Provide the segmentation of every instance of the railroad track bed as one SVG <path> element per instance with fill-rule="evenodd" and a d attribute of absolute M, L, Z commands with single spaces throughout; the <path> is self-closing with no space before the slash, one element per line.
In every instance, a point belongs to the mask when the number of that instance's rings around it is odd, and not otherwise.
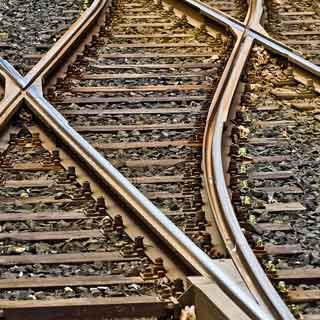
<path fill-rule="evenodd" d="M 0 5 L 0 56 L 8 60 L 15 66 L 17 70 L 23 74 L 28 72 L 31 68 L 42 56 L 65 32 L 78 17 L 81 11 L 87 7 L 88 3 L 82 0 L 67 0 L 55 2 L 44 0 L 37 1 L 33 0 L 3 0 Z"/>
<path fill-rule="evenodd" d="M 229 144 L 228 151 L 230 157 L 225 163 L 228 169 L 230 190 L 234 207 L 241 225 L 249 242 L 268 275 L 297 318 L 304 314 L 304 319 L 319 319 L 320 279 L 319 232 L 317 223 L 319 222 L 319 178 L 317 160 L 319 156 L 319 134 L 320 130 L 319 113 L 319 95 L 315 92 L 313 82 L 310 78 L 304 85 L 294 79 L 295 69 L 286 60 L 271 53 L 262 47 L 255 45 L 242 78 L 242 89 L 237 100 L 228 132 L 226 133 L 225 144 Z"/>
<path fill-rule="evenodd" d="M 177 18 L 172 9 L 164 10 L 160 2 L 155 4 L 145 1 L 140 1 L 133 4 L 122 0 L 114 11 L 111 25 L 102 26 L 100 32 L 78 57 L 75 63 L 69 66 L 67 75 L 63 78 L 58 79 L 56 85 L 48 89 L 48 98 L 66 118 L 75 129 L 97 149 L 156 205 L 160 208 L 206 252 L 213 257 L 220 257 L 221 253 L 215 242 L 212 222 L 204 204 L 205 200 L 202 188 L 201 175 L 202 140 L 206 116 L 218 80 L 227 58 L 232 40 L 228 34 L 217 31 L 212 36 L 208 34 L 203 26 L 195 28 L 188 24 L 185 17 Z"/>
<path fill-rule="evenodd" d="M 267 31 L 271 36 L 299 52 L 312 62 L 316 64 L 320 64 L 319 56 L 320 34 L 320 9 L 319 4 L 315 1 L 305 0 L 297 2 L 292 2 L 288 1 L 280 4 L 272 0 L 266 2 L 267 15 L 265 21 L 265 27 Z"/>
<path fill-rule="evenodd" d="M 200 1 L 210 6 L 223 12 L 224 13 L 229 15 L 238 20 L 243 21 L 244 21 L 248 9 L 248 5 L 247 1 L 243 0 L 219 0 L 215 1 L 209 0 L 204 0 Z"/>
<path fill-rule="evenodd" d="M 73 161 L 64 151 L 55 149 L 54 143 L 45 133 L 40 123 L 32 115 L 26 107 L 18 111 L 1 137 L 1 154 L 0 171 L 1 175 L 0 200 L 0 314 L 5 319 L 36 319 L 79 319 L 79 311 L 82 318 L 95 317 L 99 320 L 103 316 L 124 318 L 130 313 L 131 317 L 145 317 L 150 320 L 160 316 L 169 320 L 178 307 L 177 297 L 184 291 L 183 279 L 178 279 L 173 282 L 166 276 L 177 274 L 174 258 L 169 265 L 154 242 L 149 241 L 149 235 L 141 234 L 133 237 L 127 232 L 136 234 L 134 223 L 129 221 L 123 213 L 127 209 L 118 205 L 119 200 L 102 196 L 94 181 L 82 181 L 86 178 L 82 167 L 67 165 Z M 153 255 L 157 251 L 160 255 L 152 260 L 146 250 Z"/>

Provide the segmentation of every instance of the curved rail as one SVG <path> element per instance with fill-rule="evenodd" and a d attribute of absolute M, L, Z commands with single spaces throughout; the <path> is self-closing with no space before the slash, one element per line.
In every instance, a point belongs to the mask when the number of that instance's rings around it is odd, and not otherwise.
<path fill-rule="evenodd" d="M 231 106 L 233 97 L 237 87 L 239 79 L 253 44 L 253 38 L 247 36 L 249 32 L 244 32 L 232 58 L 232 66 L 226 68 L 223 77 L 222 82 L 210 108 L 211 109 L 207 122 L 203 145 L 204 161 L 205 182 L 209 195 L 209 200 L 214 212 L 218 227 L 233 260 L 238 269 L 249 288 L 255 295 L 257 301 L 265 307 L 272 315 L 274 319 L 284 319 L 282 320 L 295 319 L 270 282 L 243 234 L 234 211 L 228 192 L 224 175 L 222 152 L 222 143 L 225 120 L 226 122 Z M 246 19 L 247 30 L 261 21 L 259 16 L 262 12 L 255 1 L 251 1 Z"/>

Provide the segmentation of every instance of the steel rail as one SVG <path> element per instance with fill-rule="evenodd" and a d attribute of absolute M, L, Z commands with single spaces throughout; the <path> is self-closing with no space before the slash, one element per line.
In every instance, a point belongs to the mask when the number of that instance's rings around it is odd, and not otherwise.
<path fill-rule="evenodd" d="M 27 82 L 13 66 L 8 62 L 4 59 L 0 57 L 0 67 L 1 65 L 0 71 L 0 75 L 4 78 L 5 78 L 11 81 L 15 84 L 15 86 L 19 88 L 23 88 L 26 84 Z"/>
<path fill-rule="evenodd" d="M 236 53 L 233 57 L 232 67 L 224 69 L 224 74 L 220 82 L 220 87 L 215 96 L 211 105 L 204 136 L 203 150 L 204 154 L 204 171 L 205 183 L 210 197 L 208 198 L 213 210 L 218 227 L 233 260 L 245 282 L 260 304 L 262 304 L 272 315 L 274 319 L 295 319 L 269 280 L 260 264 L 255 256 L 242 231 L 233 208 L 225 180 L 223 164 L 223 134 L 224 128 L 241 75 L 254 42 L 257 41 L 256 36 L 250 30 L 260 24 L 261 16 L 263 12 L 262 7 L 255 1 L 251 1 L 248 14 L 246 20 L 246 32 L 244 32 Z"/>
<path fill-rule="evenodd" d="M 75 46 L 83 34 L 87 31 L 90 26 L 97 18 L 107 4 L 108 2 L 110 5 L 112 0 L 95 0 L 92 4 L 84 13 L 68 30 L 28 73 L 25 77 L 22 77 L 16 69 L 6 60 L 0 57 L 0 74 L 6 79 L 13 83 L 10 87 L 11 93 L 5 95 L 4 99 L 0 102 L 0 117 L 3 118 L 9 117 L 14 112 L 13 107 L 15 103 L 23 93 L 23 91 L 28 89 L 29 86 L 36 83 L 38 84 L 38 88 L 42 93 L 42 80 L 56 65 L 59 61 L 63 59 L 70 49 Z M 64 120 L 60 113 L 56 112 L 58 117 Z"/>
<path fill-rule="evenodd" d="M 0 126 L 7 122 L 7 118 L 10 118 L 11 116 L 16 110 L 19 105 L 22 101 L 24 96 L 24 92 L 22 88 L 26 83 L 25 79 L 21 76 L 9 62 L 1 58 L 0 59 L 0 74 L 8 80 L 9 79 L 13 81 L 9 88 L 5 87 L 5 97 L 0 103 L 0 120 L 1 118 Z M 55 109 L 56 116 L 62 121 L 66 121 L 62 115 Z"/>
<path fill-rule="evenodd" d="M 272 38 L 266 36 L 259 32 L 254 30 L 250 30 L 249 35 L 251 37 L 272 51 L 289 58 L 292 62 L 298 65 L 302 68 L 313 74 L 318 77 L 320 77 L 320 67 L 305 59 L 302 55 L 298 54 L 292 49 L 288 47 L 280 42 Z"/>
<path fill-rule="evenodd" d="M 276 52 L 281 55 L 286 57 L 296 64 L 302 68 L 307 70 L 318 77 L 320 76 L 320 67 L 307 60 L 301 55 L 295 52 L 295 50 L 291 48 L 277 40 L 271 37 L 266 31 L 261 23 L 261 20 L 263 12 L 263 0 L 255 0 L 255 4 L 256 8 L 259 13 L 260 17 L 255 19 L 249 26 L 248 30 L 249 36 L 253 38 L 258 42 L 259 42 L 272 51 Z"/>
<path fill-rule="evenodd" d="M 251 10 L 255 14 L 250 19 L 250 23 L 248 24 L 249 15 L 247 14 L 245 21 L 242 22 L 222 12 L 203 3 L 199 0 L 182 0 L 183 2 L 188 4 L 194 8 L 198 9 L 200 13 L 216 22 L 224 25 L 224 26 L 241 32 L 246 31 L 250 37 L 258 41 L 268 48 L 278 53 L 291 59 L 296 64 L 317 76 L 320 76 L 320 67 L 307 60 L 301 55 L 295 52 L 296 51 L 277 40 L 269 36 L 261 24 L 261 16 L 263 12 L 263 0 L 250 1 L 248 12 Z M 255 9 L 250 9 L 253 5 Z"/>
<path fill-rule="evenodd" d="M 4 98 L 0 102 L 0 117 L 6 114 L 10 107 L 11 106 L 15 105 L 15 103 L 19 103 L 21 99 L 21 88 L 25 82 L 22 76 L 16 71 L 14 67 L 12 67 L 10 63 L 0 57 L 0 74 L 3 78 L 5 83 L 4 94 Z"/>

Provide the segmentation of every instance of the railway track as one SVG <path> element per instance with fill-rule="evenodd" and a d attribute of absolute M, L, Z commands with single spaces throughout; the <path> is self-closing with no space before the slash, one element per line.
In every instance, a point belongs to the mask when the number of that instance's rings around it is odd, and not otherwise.
<path fill-rule="evenodd" d="M 6 97 L 0 105 L 2 130 L 2 212 L 0 262 L 3 266 L 1 274 L 0 308 L 4 319 L 37 318 L 59 319 L 84 317 L 104 318 L 118 316 L 173 319 L 178 317 L 190 292 L 191 275 L 209 275 L 235 304 L 237 317 L 244 317 L 243 312 L 252 319 L 287 319 L 300 318 L 312 320 L 319 318 L 318 305 L 317 231 L 313 224 L 317 219 L 317 181 L 308 168 L 317 154 L 316 137 L 307 145 L 305 135 L 317 134 L 317 70 L 290 51 L 263 35 L 260 26 L 261 3 L 252 2 L 248 8 L 243 2 L 218 2 L 216 7 L 228 15 L 215 11 L 194 1 L 140 1 L 133 3 L 124 0 L 113 3 L 97 0 L 23 80 L 6 64 L 0 65 L 0 72 L 8 75 L 1 94 Z M 258 304 L 237 287 L 215 266 L 231 257 L 245 284 Z M 104 160 L 106 159 L 146 196 L 141 195 Z M 226 317 L 232 319 L 215 298 L 209 302 Z M 208 314 L 207 306 L 200 305 L 197 314 L 201 317 Z M 300 158 L 296 155 L 310 147 L 312 151 Z M 11 61 L 20 61 L 20 56 L 12 52 Z M 46 97 L 63 117 L 42 97 L 42 88 Z M 23 59 L 20 65 L 27 72 Z M 288 159 L 289 147 L 294 150 Z M 67 3 L 59 3 L 62 10 Z M 30 163 L 34 157 L 38 164 Z"/>
<path fill-rule="evenodd" d="M 317 135 L 318 127 L 317 106 L 318 96 L 312 78 L 308 73 L 303 74 L 306 80 L 304 84 L 295 80 L 296 67 L 284 59 L 271 53 L 261 46 L 255 46 L 242 76 L 240 89 L 230 118 L 231 122 L 225 143 L 231 145 L 227 152 L 231 155 L 228 166 L 229 182 L 234 207 L 241 225 L 246 230 L 245 234 L 255 253 L 272 281 L 284 299 L 290 306 L 297 318 L 310 319 L 319 319 L 318 302 L 319 304 L 317 246 L 315 221 L 317 220 L 317 182 L 316 165 L 312 162 L 317 153 Z"/>
<path fill-rule="evenodd" d="M 214 230 L 216 224 L 208 202 L 201 171 L 203 135 L 210 105 L 216 87 L 230 53 L 231 37 L 217 25 L 210 24 L 209 28 L 198 22 L 195 28 L 188 25 L 188 19 L 183 14 L 178 18 L 173 8 L 160 2 L 153 3 L 145 2 L 131 4 L 122 2 L 100 25 L 99 33 L 72 58 L 74 62 L 63 68 L 55 82 L 51 77 L 44 89 L 48 98 L 78 132 L 127 177 L 208 255 L 213 258 L 222 257 L 226 252 L 220 238 Z M 259 302 L 266 303 L 261 296 Z"/>
<path fill-rule="evenodd" d="M 266 8 L 265 27 L 267 31 L 271 36 L 297 51 L 303 55 L 313 63 L 319 65 L 319 57 L 318 53 L 320 36 L 319 29 L 319 3 L 316 1 L 305 0 L 298 3 L 285 2 L 280 4 L 276 1 L 266 1 L 265 4 Z"/>
<path fill-rule="evenodd" d="M 48 98 L 76 130 L 137 187 L 158 207 L 196 242 L 202 249 L 212 257 L 220 257 L 224 255 L 223 248 L 219 249 L 219 240 L 213 238 L 213 223 L 209 210 L 205 205 L 204 193 L 201 183 L 202 140 L 206 116 L 216 86 L 230 52 L 232 40 L 228 33 L 210 29 L 211 35 L 201 26 L 197 29 L 189 25 L 184 18 L 177 18 L 172 10 L 166 11 L 161 4 L 156 6 L 144 1 L 133 4 L 124 1 L 119 3 L 111 18 L 113 23 L 100 26 L 100 35 L 94 39 L 78 57 L 74 64 L 69 65 L 67 75 L 53 87 L 48 87 Z"/>

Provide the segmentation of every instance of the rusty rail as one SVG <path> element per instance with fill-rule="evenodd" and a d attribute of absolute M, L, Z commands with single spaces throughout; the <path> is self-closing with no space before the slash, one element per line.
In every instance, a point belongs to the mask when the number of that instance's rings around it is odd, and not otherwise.
<path fill-rule="evenodd" d="M 291 313 L 276 291 L 273 287 L 253 253 L 244 236 L 235 214 L 233 207 L 231 203 L 225 181 L 222 160 L 222 137 L 225 123 L 231 106 L 232 98 L 236 90 L 239 79 L 254 40 L 247 30 L 258 23 L 262 12 L 255 1 L 251 1 L 245 22 L 247 27 L 246 31 L 242 33 L 236 44 L 229 61 L 225 69 L 210 108 L 206 126 L 203 145 L 204 163 L 204 179 L 208 193 L 208 197 L 216 222 L 230 254 L 243 278 L 257 300 L 273 317 L 273 319 L 294 319 Z"/>

